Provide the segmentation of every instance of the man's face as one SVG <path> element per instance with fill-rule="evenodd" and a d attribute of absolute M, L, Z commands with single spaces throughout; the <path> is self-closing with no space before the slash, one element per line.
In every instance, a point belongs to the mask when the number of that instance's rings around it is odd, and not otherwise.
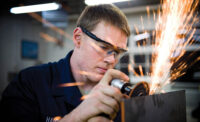
<path fill-rule="evenodd" d="M 102 41 L 97 41 L 89 36 L 81 29 L 82 30 L 80 47 L 78 49 L 79 55 L 78 59 L 79 61 L 78 66 L 80 70 L 84 75 L 82 80 L 86 81 L 99 82 L 107 70 L 114 67 L 118 60 L 117 55 L 120 51 L 120 49 L 126 49 L 127 40 L 127 36 L 121 30 L 116 27 L 111 25 L 104 22 L 100 22 L 96 27 L 95 29 L 90 32 L 95 35 L 98 38 L 106 42 L 108 42 L 108 44 L 101 42 Z"/>

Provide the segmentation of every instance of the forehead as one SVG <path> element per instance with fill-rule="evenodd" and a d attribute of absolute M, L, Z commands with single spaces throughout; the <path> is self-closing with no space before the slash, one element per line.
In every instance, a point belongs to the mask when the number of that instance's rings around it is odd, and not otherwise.
<path fill-rule="evenodd" d="M 94 34 L 99 38 L 107 42 L 108 42 L 113 45 L 121 48 L 126 48 L 127 42 L 127 37 L 125 33 L 123 31 L 116 27 L 110 24 L 104 22 L 100 22 L 99 25 L 98 23 L 94 30 L 90 31 Z"/>

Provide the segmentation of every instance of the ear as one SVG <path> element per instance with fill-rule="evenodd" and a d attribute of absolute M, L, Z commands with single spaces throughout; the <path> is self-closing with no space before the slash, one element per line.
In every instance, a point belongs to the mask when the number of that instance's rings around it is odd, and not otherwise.
<path fill-rule="evenodd" d="M 75 47 L 79 48 L 81 43 L 82 33 L 82 31 L 80 27 L 76 27 L 73 32 L 73 41 L 75 45 Z"/>

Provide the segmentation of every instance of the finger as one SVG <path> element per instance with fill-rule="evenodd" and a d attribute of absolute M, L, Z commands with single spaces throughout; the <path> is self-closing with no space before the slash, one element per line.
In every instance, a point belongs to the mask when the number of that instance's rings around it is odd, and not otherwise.
<path fill-rule="evenodd" d="M 110 86 L 104 86 L 108 88 L 101 89 L 101 90 L 103 93 L 104 94 L 108 96 L 112 97 L 119 102 L 120 102 L 123 97 L 123 95 L 118 88 L 117 88 Z"/>
<path fill-rule="evenodd" d="M 103 94 L 101 98 L 103 99 L 99 100 L 104 104 L 109 106 L 115 110 L 115 112 L 118 112 L 119 110 L 119 102 L 115 99 L 112 97 L 108 96 L 104 94 Z"/>
<path fill-rule="evenodd" d="M 128 99 L 131 97 L 125 94 L 123 94 L 123 98 Z"/>
<path fill-rule="evenodd" d="M 125 81 L 129 81 L 129 77 L 124 73 L 118 70 L 113 69 L 109 69 L 105 74 L 100 83 L 107 84 L 109 84 L 111 80 L 117 78 L 115 79 L 120 79 Z"/>
<path fill-rule="evenodd" d="M 112 121 L 108 119 L 108 118 L 100 116 L 98 116 L 90 118 L 87 122 L 109 122 Z"/>
<path fill-rule="evenodd" d="M 117 114 L 117 112 L 116 112 L 111 115 L 111 119 L 114 120 L 116 118 Z"/>
<path fill-rule="evenodd" d="M 116 113 L 114 109 L 111 107 L 102 103 L 100 103 L 102 104 L 96 107 L 100 110 L 98 111 L 101 111 L 101 113 L 104 113 L 110 116 L 111 119 L 112 117 L 115 113 Z"/>

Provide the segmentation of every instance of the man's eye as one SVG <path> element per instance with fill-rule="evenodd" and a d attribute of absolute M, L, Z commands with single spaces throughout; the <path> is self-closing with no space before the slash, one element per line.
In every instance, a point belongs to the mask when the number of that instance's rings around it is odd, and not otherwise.
<path fill-rule="evenodd" d="M 119 52 L 115 51 L 114 52 L 114 56 L 120 55 L 119 54 Z"/>
<path fill-rule="evenodd" d="M 101 45 L 100 47 L 105 50 L 109 48 L 106 46 Z"/>

